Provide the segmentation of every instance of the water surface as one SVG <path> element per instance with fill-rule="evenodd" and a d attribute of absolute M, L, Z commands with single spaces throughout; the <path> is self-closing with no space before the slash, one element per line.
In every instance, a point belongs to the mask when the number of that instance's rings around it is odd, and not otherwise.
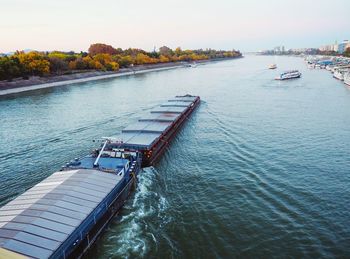
<path fill-rule="evenodd" d="M 0 203 L 4 204 L 56 171 L 70 159 L 86 154 L 94 145 L 91 140 L 118 133 L 123 127 L 137 120 L 141 115 L 174 95 L 190 93 L 202 96 L 202 104 L 176 137 L 163 157 L 155 167 L 145 169 L 140 176 L 138 189 L 89 254 L 89 258 L 150 257 L 168 258 L 257 257 L 350 257 L 350 168 L 350 90 L 324 70 L 308 70 L 300 57 L 266 57 L 248 56 L 241 59 L 213 63 L 193 68 L 184 68 L 42 90 L 0 98 L 0 174 Z M 299 69 L 304 74 L 301 79 L 280 82 L 272 79 L 283 69 Z M 269 63 L 277 63 L 278 70 L 267 70 Z"/>

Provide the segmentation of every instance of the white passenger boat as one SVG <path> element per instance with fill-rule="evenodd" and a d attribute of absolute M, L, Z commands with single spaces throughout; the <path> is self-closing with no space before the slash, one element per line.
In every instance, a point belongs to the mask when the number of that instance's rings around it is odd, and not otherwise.
<path fill-rule="evenodd" d="M 270 66 L 269 64 L 269 69 L 276 69 L 277 67 L 277 65 L 275 64 L 271 64 Z"/>
<path fill-rule="evenodd" d="M 335 65 L 328 65 L 324 68 L 328 71 L 331 71 L 334 66 Z"/>
<path fill-rule="evenodd" d="M 335 70 L 333 76 L 335 78 L 342 81 L 344 80 L 344 72 L 341 70 Z"/>
<path fill-rule="evenodd" d="M 299 78 L 301 77 L 301 72 L 300 72 L 297 70 L 289 70 L 291 71 L 286 71 L 282 73 L 277 77 L 274 79 L 279 80 L 286 80 L 290 79 Z"/>
<path fill-rule="evenodd" d="M 344 77 L 344 83 L 350 86 L 350 71 L 348 71 L 348 72 L 344 74 L 343 79 Z"/>

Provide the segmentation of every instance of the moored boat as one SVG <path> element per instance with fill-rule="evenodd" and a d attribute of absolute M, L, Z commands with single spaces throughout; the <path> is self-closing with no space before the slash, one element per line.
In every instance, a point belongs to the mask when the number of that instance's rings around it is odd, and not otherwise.
<path fill-rule="evenodd" d="M 344 77 L 344 82 L 345 84 L 350 86 L 350 71 L 348 71 L 348 72 L 344 74 L 343 79 Z"/>
<path fill-rule="evenodd" d="M 336 70 L 335 69 L 333 76 L 335 78 L 341 81 L 345 80 L 344 79 L 344 71 L 340 69 Z"/>
<path fill-rule="evenodd" d="M 286 71 L 282 73 L 277 77 L 274 79 L 279 80 L 286 80 L 290 79 L 299 78 L 301 77 L 301 72 L 300 72 L 297 70 L 289 70 L 291 71 Z"/>

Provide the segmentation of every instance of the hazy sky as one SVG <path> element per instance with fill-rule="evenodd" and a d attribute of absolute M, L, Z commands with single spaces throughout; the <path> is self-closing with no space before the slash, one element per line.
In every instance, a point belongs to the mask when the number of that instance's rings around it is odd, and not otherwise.
<path fill-rule="evenodd" d="M 165 45 L 170 47 L 195 48 L 239 49 L 243 51 L 251 51 L 272 48 L 278 45 L 284 45 L 288 48 L 307 47 L 317 47 L 323 44 L 332 43 L 336 40 L 350 39 L 350 0 L 259 0 L 214 0 L 210 1 L 202 0 L 176 0 L 172 1 L 162 0 L 23 0 L 0 0 L 0 52 L 6 52 L 25 49 L 46 50 L 87 50 L 90 44 L 100 42 L 123 48 L 138 47 L 148 50 Z"/>

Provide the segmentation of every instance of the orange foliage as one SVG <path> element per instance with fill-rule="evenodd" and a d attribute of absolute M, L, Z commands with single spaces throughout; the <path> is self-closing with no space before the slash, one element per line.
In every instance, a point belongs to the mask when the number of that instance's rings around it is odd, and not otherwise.
<path fill-rule="evenodd" d="M 36 52 L 31 52 L 27 53 L 17 53 L 16 55 L 26 71 L 31 74 L 35 74 L 40 75 L 48 74 L 50 71 L 50 61 L 46 60 L 44 55 L 40 53 Z"/>

